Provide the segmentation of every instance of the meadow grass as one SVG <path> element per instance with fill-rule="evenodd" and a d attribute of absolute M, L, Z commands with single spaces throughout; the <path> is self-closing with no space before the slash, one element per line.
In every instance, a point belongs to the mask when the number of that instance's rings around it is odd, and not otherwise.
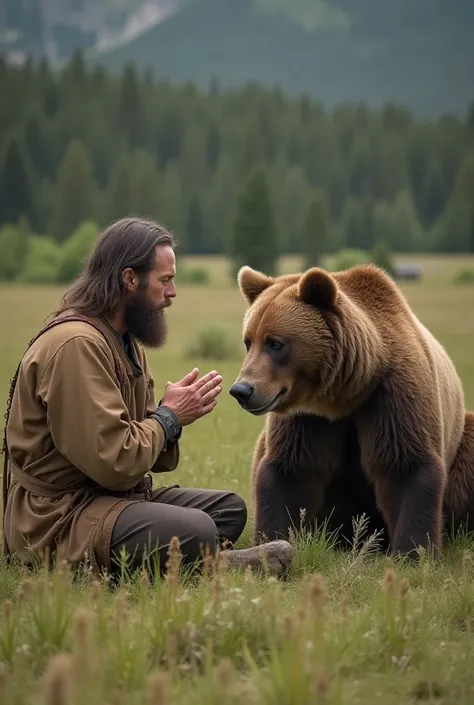
<path fill-rule="evenodd" d="M 303 531 L 295 537 L 296 557 L 286 581 L 255 575 L 229 572 L 222 558 L 200 579 L 193 575 L 177 576 L 177 556 L 171 556 L 170 579 L 150 585 L 144 575 L 128 576 L 113 591 L 86 570 L 72 577 L 64 565 L 49 574 L 40 568 L 29 573 L 0 561 L 0 702 L 5 704 L 194 703 L 255 703 L 290 705 L 317 703 L 472 703 L 474 699 L 474 555 L 472 542 L 465 536 L 446 546 L 443 562 L 435 565 L 427 554 L 414 566 L 377 553 L 377 537 L 368 537 L 361 522 L 359 536 L 351 552 L 339 553 L 323 530 L 315 537 Z M 238 545 L 250 545 L 253 536 L 249 473 L 253 445 L 264 421 L 242 413 L 227 392 L 238 372 L 244 349 L 240 333 L 245 305 L 236 287 L 228 283 L 228 266 L 217 258 L 189 262 L 210 269 L 212 286 L 183 286 L 169 314 L 169 339 L 165 348 L 149 355 L 158 391 L 168 380 L 177 381 L 196 363 L 202 373 L 214 367 L 224 375 L 224 390 L 214 413 L 186 429 L 183 435 L 181 463 L 175 473 L 157 478 L 155 483 L 234 489 L 249 503 L 249 522 Z M 409 257 L 423 266 L 424 282 L 400 285 L 417 314 L 446 347 L 462 376 L 468 408 L 474 409 L 473 286 L 451 284 L 452 276 L 466 262 L 466 258 Z M 6 403 L 9 381 L 26 346 L 62 293 L 57 287 L 1 286 L 0 394 Z M 187 360 L 183 352 L 192 336 L 209 323 L 223 324 L 235 339 L 237 358 L 214 365 L 213 361 Z M 281 271 L 296 271 L 299 262 L 287 257 Z"/>

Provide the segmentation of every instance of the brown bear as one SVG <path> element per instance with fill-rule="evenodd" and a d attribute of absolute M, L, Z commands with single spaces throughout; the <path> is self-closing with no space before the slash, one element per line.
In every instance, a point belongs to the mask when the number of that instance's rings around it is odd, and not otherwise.
<path fill-rule="evenodd" d="M 447 352 L 417 318 L 394 281 L 381 269 L 371 264 L 331 273 L 317 267 L 300 274 L 270 277 L 247 266 L 240 269 L 237 282 L 249 306 L 244 318 L 244 340 L 247 352 L 240 374 L 229 391 L 243 409 L 255 415 L 268 415 L 254 452 L 252 471 L 256 540 L 288 538 L 290 526 L 298 529 L 301 509 L 306 511 L 306 522 L 322 524 L 327 519 L 330 530 L 340 527 L 349 542 L 353 518 L 364 513 L 371 519 L 370 530 L 384 528 L 392 554 L 415 554 L 418 547 L 430 548 L 439 558 L 445 529 L 467 525 L 468 531 L 474 529 L 474 414 L 466 412 L 461 381 Z"/>

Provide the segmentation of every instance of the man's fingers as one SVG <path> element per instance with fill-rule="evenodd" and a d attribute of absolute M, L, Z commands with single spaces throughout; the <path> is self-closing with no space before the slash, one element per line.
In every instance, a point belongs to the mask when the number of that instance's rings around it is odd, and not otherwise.
<path fill-rule="evenodd" d="M 209 392 L 219 385 L 222 381 L 222 378 L 219 374 L 218 376 L 208 382 L 204 385 L 198 390 L 199 394 L 203 397 Z"/>
<path fill-rule="evenodd" d="M 176 383 L 176 386 L 188 386 L 193 383 L 196 379 L 199 373 L 199 372 L 198 368 L 194 368 L 193 370 L 186 375 L 180 380 Z"/>
<path fill-rule="evenodd" d="M 218 395 L 222 392 L 222 387 L 219 386 L 207 392 L 202 398 L 202 401 L 203 407 L 207 406 L 211 401 L 215 400 Z"/>
<path fill-rule="evenodd" d="M 208 382 L 217 376 L 218 373 L 214 370 L 213 370 L 202 377 L 196 381 L 193 385 L 194 389 L 198 390 L 202 387 Z"/>
<path fill-rule="evenodd" d="M 215 407 L 217 403 L 215 399 L 212 401 L 204 407 L 203 408 L 201 413 L 201 417 L 206 415 L 210 413 Z"/>
<path fill-rule="evenodd" d="M 199 390 L 202 391 L 202 388 L 211 389 L 214 384 L 219 384 L 222 380 L 222 376 L 217 373 L 216 371 L 212 371 L 205 375 L 201 378 L 195 382 L 193 386 L 195 390 Z M 212 386 L 206 386 L 210 384 Z"/>

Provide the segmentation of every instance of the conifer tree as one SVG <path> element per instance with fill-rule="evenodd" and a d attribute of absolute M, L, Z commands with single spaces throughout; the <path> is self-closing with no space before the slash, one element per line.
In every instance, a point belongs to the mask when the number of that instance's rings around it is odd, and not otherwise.
<path fill-rule="evenodd" d="M 331 225 L 329 212 L 324 195 L 321 190 L 317 189 L 310 202 L 303 227 L 303 269 L 307 269 L 315 266 L 322 266 L 322 255 L 328 253 L 331 248 Z"/>
<path fill-rule="evenodd" d="M 142 137 L 141 98 L 139 81 L 135 66 L 131 63 L 127 63 L 124 68 L 121 79 L 118 117 L 119 121 L 119 127 L 125 135 L 131 148 L 135 148 L 140 144 Z"/>
<path fill-rule="evenodd" d="M 32 189 L 32 169 L 23 144 L 16 135 L 12 135 L 6 143 L 0 157 L 0 224 L 10 224 L 15 225 L 23 215 L 31 221 L 34 214 L 34 201 Z"/>
<path fill-rule="evenodd" d="M 75 229 L 84 221 L 94 218 L 96 209 L 96 187 L 93 175 L 93 167 L 87 151 L 81 141 L 76 139 L 71 141 L 59 168 L 56 190 L 56 198 L 54 202 L 51 227 L 52 233 L 56 240 L 63 241 L 70 236 Z"/>
<path fill-rule="evenodd" d="M 276 274 L 278 260 L 280 255 L 278 236 L 273 207 L 270 196 L 266 173 L 262 166 L 257 165 L 251 171 L 238 197 L 236 213 L 232 231 L 229 252 L 232 263 L 232 269 L 234 276 L 242 265 L 247 265 L 260 270 L 271 276 Z"/>
<path fill-rule="evenodd" d="M 186 217 L 186 240 L 188 244 L 187 251 L 193 254 L 202 254 L 206 252 L 205 239 L 204 222 L 202 209 L 199 201 L 197 197 L 193 196 L 190 200 L 187 210 Z"/>

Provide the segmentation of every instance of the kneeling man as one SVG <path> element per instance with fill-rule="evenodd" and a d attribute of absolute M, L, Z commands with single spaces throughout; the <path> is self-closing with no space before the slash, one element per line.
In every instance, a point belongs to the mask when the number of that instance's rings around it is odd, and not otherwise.
<path fill-rule="evenodd" d="M 154 382 L 144 348 L 162 346 L 166 338 L 165 310 L 175 296 L 175 241 L 171 234 L 156 223 L 138 218 L 124 218 L 110 225 L 99 238 L 83 272 L 69 290 L 50 321 L 31 342 L 12 381 L 5 434 L 4 501 L 3 513 L 5 550 L 27 564 L 40 554 L 59 555 L 75 567 L 87 558 L 97 572 L 115 573 L 120 568 L 120 555 L 124 549 L 133 568 L 159 566 L 160 575 L 164 573 L 171 538 L 178 537 L 184 564 L 199 562 L 207 546 L 212 555 L 224 541 L 234 545 L 244 528 L 248 514 L 244 500 L 234 492 L 183 488 L 178 485 L 154 488 L 151 474 L 175 470 L 179 460 L 179 440 L 184 427 L 214 411 L 223 378 L 214 371 L 199 378 L 196 368 L 178 382 L 167 384 L 158 404 L 155 397 Z M 230 566 L 260 565 L 262 559 L 277 574 L 289 565 L 292 547 L 286 542 L 275 541 L 260 547 L 228 551 Z"/>

